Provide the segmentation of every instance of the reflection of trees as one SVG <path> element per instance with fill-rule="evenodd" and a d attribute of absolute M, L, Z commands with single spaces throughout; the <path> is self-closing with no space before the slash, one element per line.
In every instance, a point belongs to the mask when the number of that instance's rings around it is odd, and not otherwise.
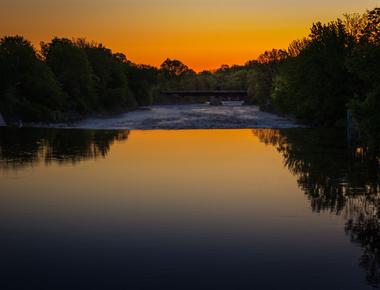
<path fill-rule="evenodd" d="M 350 198 L 347 207 L 347 221 L 345 229 L 350 236 L 352 241 L 361 245 L 363 252 L 360 263 L 362 267 L 366 270 L 366 278 L 369 283 L 374 286 L 380 286 L 380 256 L 379 252 L 380 248 L 380 223 L 379 219 L 380 199 L 379 192 L 376 195 L 370 196 L 365 195 L 354 198 Z"/>
<path fill-rule="evenodd" d="M 345 132 L 340 130 L 292 129 L 290 130 L 253 130 L 254 135 L 258 137 L 261 142 L 275 146 L 283 156 L 285 165 L 297 178 L 299 186 L 307 195 L 310 200 L 312 210 L 318 212 L 327 210 L 339 214 L 343 214 L 346 219 L 345 231 L 350 235 L 352 241 L 361 245 L 363 249 L 363 254 L 360 265 L 367 271 L 367 281 L 374 286 L 380 285 L 380 171 L 380 157 L 363 147 L 347 147 Z"/>
<path fill-rule="evenodd" d="M 44 162 L 48 164 L 52 162 L 63 163 L 69 162 L 74 163 L 89 159 L 94 159 L 106 156 L 110 149 L 111 144 L 115 141 L 122 141 L 128 138 L 129 131 L 115 131 L 87 130 L 25 129 L 4 128 L 0 130 L 0 161 L 0 169 L 15 169 Z"/>

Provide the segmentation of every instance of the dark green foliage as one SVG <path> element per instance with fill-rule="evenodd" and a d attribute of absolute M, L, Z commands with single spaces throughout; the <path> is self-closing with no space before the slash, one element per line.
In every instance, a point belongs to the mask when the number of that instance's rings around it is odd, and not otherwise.
<path fill-rule="evenodd" d="M 50 43 L 41 43 L 41 55 L 37 54 L 30 42 L 18 36 L 1 38 L 0 47 L 0 111 L 9 121 L 16 121 L 20 119 L 28 121 L 60 121 L 92 112 L 117 111 L 134 108 L 138 105 L 148 105 L 152 103 L 152 91 L 157 79 L 157 69 L 146 66 L 137 66 L 128 61 L 124 54 L 115 54 L 101 44 L 87 42 L 83 39 L 71 40 L 63 38 L 54 38 Z"/>
<path fill-rule="evenodd" d="M 371 91 L 367 96 L 364 101 L 353 100 L 350 104 L 350 108 L 359 124 L 361 130 L 365 135 L 368 141 L 371 148 L 378 148 L 380 144 L 380 87 L 375 90 Z"/>
<path fill-rule="evenodd" d="M 309 38 L 293 42 L 289 47 L 286 58 L 271 57 L 271 53 L 267 52 L 260 57 L 258 62 L 253 64 L 249 89 L 251 101 L 258 104 L 263 108 L 273 105 L 275 110 L 294 116 L 307 123 L 317 126 L 329 126 L 344 125 L 347 109 L 352 110 L 353 114 L 365 136 L 371 139 L 371 144 L 380 145 L 380 22 L 380 9 L 376 8 L 362 15 L 357 14 L 345 15 L 344 20 L 333 21 L 326 24 L 318 23 L 313 24 Z M 276 51 L 272 51 L 272 55 L 276 55 Z"/>
<path fill-rule="evenodd" d="M 92 77 L 92 68 L 89 62 L 86 54 L 84 50 L 76 45 L 71 40 L 63 38 L 55 38 L 49 43 L 41 43 L 42 54 L 47 65 L 51 68 L 61 85 L 63 90 L 68 94 L 70 102 L 69 105 L 71 110 L 76 110 L 80 112 L 86 112 L 97 107 L 94 89 L 94 83 Z"/>
<path fill-rule="evenodd" d="M 268 110 L 272 110 L 272 100 L 267 96 L 270 96 L 272 91 L 272 86 L 277 74 L 278 74 L 279 66 L 287 59 L 288 55 L 286 51 L 282 50 L 273 49 L 272 51 L 267 51 L 260 55 L 257 62 L 251 62 L 248 64 L 252 67 L 252 71 L 251 78 L 249 84 L 249 96 L 250 98 L 248 102 L 254 104 L 258 104 L 261 109 Z"/>
<path fill-rule="evenodd" d="M 145 106 L 153 104 L 154 99 L 153 95 L 154 95 L 153 89 L 154 90 L 158 83 L 158 72 L 157 68 L 151 66 L 145 65 L 136 65 L 131 63 L 124 67 L 127 77 L 129 81 L 129 85 L 134 94 L 137 104 L 141 106 Z"/>
<path fill-rule="evenodd" d="M 221 90 L 243 90 L 247 89 L 248 69 L 246 66 L 240 66 L 236 65 L 232 66 L 223 65 L 214 73 L 215 77 L 215 85 L 214 89 Z"/>
<path fill-rule="evenodd" d="M 300 119 L 315 125 L 325 125 L 329 126 L 334 125 L 345 117 L 346 105 L 353 94 L 351 86 L 354 82 L 353 77 L 348 71 L 345 65 L 346 57 L 351 54 L 348 46 L 349 38 L 345 31 L 345 28 L 342 22 L 339 20 L 325 24 L 317 23 L 312 26 L 310 36 L 308 40 L 302 44 L 301 48 L 298 52 L 294 52 L 294 46 L 291 54 L 295 55 L 282 62 L 275 72 L 275 76 L 268 80 L 267 90 L 267 94 L 278 110 L 288 113 L 293 114 Z M 265 65 L 268 66 L 274 61 L 270 61 Z"/>
<path fill-rule="evenodd" d="M 194 82 L 196 73 L 187 66 L 180 61 L 176 60 L 166 59 L 161 65 L 159 71 L 159 86 L 161 91 L 172 90 L 185 90 L 194 87 Z"/>
<path fill-rule="evenodd" d="M 5 37 L 0 40 L 0 109 L 7 119 L 12 119 L 22 117 L 27 120 L 49 120 L 55 118 L 54 111 L 62 109 L 63 104 L 65 97 L 61 90 L 59 85 L 49 67 L 38 58 L 32 44 L 19 36 L 14 37 Z"/>
<path fill-rule="evenodd" d="M 130 89 L 124 67 L 130 65 L 126 59 L 125 55 L 121 54 L 113 55 L 111 50 L 106 48 L 101 44 L 89 43 L 82 39 L 76 40 L 76 45 L 84 50 L 92 68 L 94 88 L 101 108 L 108 110 L 127 107 L 135 107 L 137 104 L 132 92 Z"/>
<path fill-rule="evenodd" d="M 208 98 L 191 98 L 191 97 L 179 99 L 167 99 L 159 93 L 167 91 L 178 91 L 185 90 L 189 91 L 206 90 L 247 90 L 249 76 L 251 69 L 251 62 L 243 66 L 234 65 L 234 66 L 223 65 L 218 69 L 214 71 L 204 71 L 196 73 L 180 61 L 167 59 L 160 67 L 158 74 L 158 84 L 154 90 L 154 101 L 160 103 L 182 102 L 187 103 L 199 102 L 208 100 Z"/>
<path fill-rule="evenodd" d="M 359 77 L 362 82 L 362 85 L 355 98 L 350 102 L 349 106 L 359 124 L 361 130 L 370 142 L 371 147 L 376 148 L 380 147 L 380 43 L 370 43 L 362 41 L 360 45 L 355 50 L 351 58 L 348 59 L 347 64 L 348 68 Z"/>
<path fill-rule="evenodd" d="M 347 58 L 347 66 L 350 72 L 356 75 L 362 82 L 356 91 L 356 97 L 351 101 L 349 106 L 358 122 L 362 132 L 369 141 L 372 148 L 376 149 L 380 149 L 380 8 L 376 8 L 367 12 L 364 18 L 364 27 L 358 37 L 358 43 L 354 49 L 351 57 Z"/>
<path fill-rule="evenodd" d="M 287 85 L 284 79 L 279 77 L 279 70 L 283 68 L 283 64 L 285 61 L 289 62 L 291 54 L 283 50 L 274 49 L 271 51 L 267 51 L 260 55 L 257 61 L 251 61 L 246 64 L 246 66 L 249 70 L 247 82 L 248 92 L 249 98 L 246 103 L 259 105 L 261 109 L 268 110 L 273 110 L 273 102 L 274 102 L 272 94 L 280 89 L 283 90 L 287 90 Z"/>
<path fill-rule="evenodd" d="M 189 67 L 178 60 L 174 60 L 168 59 L 161 64 L 160 69 L 160 73 L 162 78 L 166 80 L 178 80 L 184 77 L 194 75 L 195 73 L 194 71 L 189 68 Z"/>

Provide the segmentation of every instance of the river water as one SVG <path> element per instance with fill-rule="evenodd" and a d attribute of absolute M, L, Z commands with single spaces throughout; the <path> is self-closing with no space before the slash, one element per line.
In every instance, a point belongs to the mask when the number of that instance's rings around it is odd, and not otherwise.
<path fill-rule="evenodd" d="M 366 153 L 363 148 L 347 146 L 344 131 L 297 128 L 276 129 L 99 130 L 99 127 L 117 127 L 115 119 L 99 122 L 98 130 L 38 128 L 0 129 L 0 289 L 371 289 L 379 283 L 378 254 L 379 158 Z M 82 122 L 80 127 L 96 123 L 100 120 Z M 131 118 L 122 116 L 118 120 Z"/>
<path fill-rule="evenodd" d="M 92 129 L 141 129 L 145 130 L 150 129 L 202 129 L 243 128 L 288 128 L 299 127 L 300 125 L 288 119 L 271 113 L 261 112 L 257 106 L 243 106 L 241 102 L 233 102 L 224 102 L 223 106 L 212 106 L 205 104 L 181 105 L 166 105 L 146 107 L 135 111 L 111 117 L 103 118 L 91 118 L 77 123 L 69 124 L 61 124 L 60 127 L 66 127 Z"/>

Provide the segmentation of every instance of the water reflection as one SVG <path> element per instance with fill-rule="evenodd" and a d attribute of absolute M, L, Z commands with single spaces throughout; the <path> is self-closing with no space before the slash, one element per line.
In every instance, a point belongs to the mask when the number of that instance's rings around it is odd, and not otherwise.
<path fill-rule="evenodd" d="M 110 150 L 111 145 L 116 141 L 123 141 L 128 139 L 129 131 L 125 130 L 112 130 L 108 131 L 104 130 L 95 130 L 43 129 L 45 128 L 37 129 L 25 128 L 21 129 L 13 128 L 0 128 L 0 169 L 7 170 L 14 170 L 44 162 L 46 165 L 52 162 L 61 163 L 70 163 L 74 164 L 84 160 L 91 159 L 104 158 Z"/>
<path fill-rule="evenodd" d="M 204 253 L 198 257 L 201 263 L 220 270 L 219 265 L 224 267 L 232 258 L 236 269 L 247 270 L 246 277 L 254 273 L 265 274 L 277 264 L 284 280 L 295 273 L 283 269 L 292 261 L 310 262 L 301 255 L 293 255 L 291 245 L 304 238 L 305 229 L 298 224 L 303 219 L 308 228 L 311 221 L 304 213 L 297 218 L 292 217 L 305 206 L 298 200 L 299 192 L 292 196 L 292 187 L 280 192 L 286 185 L 275 186 L 272 181 L 274 175 L 283 184 L 295 184 L 290 172 L 296 177 L 299 187 L 308 197 L 313 212 L 328 212 L 345 218 L 345 230 L 353 242 L 363 248 L 360 264 L 365 270 L 368 283 L 376 288 L 380 283 L 380 194 L 379 156 L 362 147 L 349 147 L 346 143 L 345 132 L 337 130 L 293 129 L 276 130 L 264 129 L 253 129 L 254 139 L 248 130 L 248 141 L 243 131 L 192 131 L 144 133 L 138 132 L 123 146 L 111 146 L 129 139 L 129 131 L 66 130 L 42 129 L 4 129 L 0 130 L 0 170 L 13 171 L 40 164 L 69 164 L 67 171 L 72 172 L 71 164 L 104 157 L 112 150 L 117 153 L 97 168 L 76 173 L 82 175 L 73 181 L 73 175 L 65 175 L 66 180 L 55 178 L 45 190 L 40 186 L 45 180 L 44 171 L 40 180 L 27 177 L 20 182 L 35 185 L 36 201 L 24 200 L 29 194 L 22 185 L 17 184 L 21 188 L 8 195 L 3 190 L 5 206 L 0 226 L 12 228 L 7 210 L 19 209 L 14 215 L 23 219 L 22 213 L 27 213 L 25 220 L 30 220 L 35 215 L 42 212 L 50 205 L 54 213 L 62 212 L 72 218 L 69 228 L 71 234 L 73 225 L 85 219 L 86 213 L 90 213 L 89 221 L 94 220 L 94 229 L 102 231 L 101 222 L 105 223 L 105 237 L 116 238 L 109 243 L 114 247 L 117 240 L 120 244 L 120 250 L 112 252 L 108 261 L 111 266 L 123 252 L 123 261 L 134 257 L 139 266 L 132 269 L 146 269 L 142 261 L 149 261 L 150 253 L 155 253 L 159 256 L 155 261 L 164 261 L 170 257 L 174 257 L 172 249 L 165 249 L 161 238 L 152 239 L 157 251 L 151 250 L 145 257 L 139 247 L 163 227 L 163 235 L 172 237 L 181 232 L 186 237 L 184 240 L 201 244 L 194 252 L 206 248 L 201 237 L 210 239 L 213 251 L 218 254 L 225 253 L 225 258 L 216 263 Z M 312 245 L 305 242 L 305 256 L 315 254 L 313 262 L 323 264 L 327 261 L 319 258 L 325 249 L 316 247 L 313 254 Z M 189 238 L 181 230 L 186 229 L 186 223 L 180 223 L 179 230 L 169 230 L 170 225 L 188 214 Z M 236 229 L 235 235 L 219 236 L 215 232 L 220 219 L 224 229 Z M 278 240 L 285 245 L 283 250 L 276 254 L 277 244 L 265 252 L 263 247 Z M 180 258 L 189 260 L 197 255 L 179 255 L 185 242 L 181 242 L 181 248 L 173 246 Z M 84 187 L 77 191 L 75 185 L 69 186 L 63 183 L 74 183 L 79 180 L 83 180 Z M 329 224 L 320 222 L 323 230 L 311 229 L 318 235 L 323 234 Z M 201 225 L 211 221 L 205 235 L 201 236 Z M 170 261 L 175 269 L 184 265 L 179 261 Z M 107 222 L 108 212 L 119 214 L 120 222 L 117 215 Z M 225 272 L 214 270 L 218 279 L 225 276 Z M 273 148 L 281 154 L 286 170 L 282 170 L 280 157 Z M 246 246 L 242 241 L 255 244 L 258 254 L 253 251 L 253 245 Z M 264 150 L 258 140 L 268 145 L 269 150 Z M 224 251 L 233 247 L 237 248 L 230 255 Z M 99 184 L 92 184 L 94 178 L 100 178 Z M 148 219 L 147 225 L 135 220 Z M 125 251 L 124 245 L 137 250 Z M 122 226 L 118 228 L 113 219 L 118 220 Z M 16 188 L 16 181 L 6 188 Z M 259 266 L 253 262 L 259 255 Z M 117 264 L 110 272 L 120 270 Z M 129 270 L 137 277 L 143 274 Z M 223 249 L 219 252 L 213 249 L 217 246 Z M 290 183 L 283 171 L 291 177 Z M 192 263 L 188 270 L 193 271 Z M 261 236 L 264 242 L 259 243 Z M 58 188 L 62 194 L 57 194 Z M 321 237 L 327 240 L 331 237 Z"/>
<path fill-rule="evenodd" d="M 379 155 L 375 154 L 364 147 L 347 145 L 344 131 L 322 129 L 324 130 L 299 129 L 301 130 L 253 130 L 253 134 L 266 144 L 274 145 L 284 158 L 284 164 L 297 178 L 299 186 L 309 198 L 312 210 L 316 212 L 329 211 L 344 215 L 346 222 L 345 230 L 353 242 L 358 244 L 364 249 L 360 264 L 366 271 L 366 278 L 369 284 L 377 287 L 380 283 L 380 176 Z"/>

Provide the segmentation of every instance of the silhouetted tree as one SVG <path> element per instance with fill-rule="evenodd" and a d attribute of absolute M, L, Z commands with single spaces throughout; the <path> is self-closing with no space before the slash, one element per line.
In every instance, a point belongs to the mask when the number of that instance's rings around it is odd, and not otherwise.
<path fill-rule="evenodd" d="M 130 63 L 124 66 L 125 71 L 129 82 L 129 85 L 137 101 L 138 105 L 143 106 L 152 105 L 154 101 L 154 96 L 156 87 L 158 84 L 158 69 L 154 67 L 146 65 L 138 65 Z"/>
<path fill-rule="evenodd" d="M 362 81 L 361 85 L 355 91 L 355 96 L 350 104 L 350 108 L 353 112 L 355 117 L 358 122 L 362 132 L 368 139 L 373 149 L 378 149 L 380 145 L 380 57 L 380 8 L 376 8 L 364 14 L 364 21 L 365 25 L 358 40 L 358 44 L 353 51 L 352 55 L 347 59 L 347 68 Z"/>
<path fill-rule="evenodd" d="M 168 59 L 162 63 L 160 67 L 160 71 L 164 78 L 168 80 L 174 79 L 178 79 L 178 78 L 190 75 L 195 74 L 195 72 L 189 68 L 189 67 L 178 60 L 174 60 Z"/>
<path fill-rule="evenodd" d="M 70 102 L 69 106 L 73 109 L 83 113 L 94 108 L 98 105 L 96 101 L 94 84 L 92 76 L 93 72 L 85 51 L 79 47 L 71 40 L 64 38 L 55 38 L 49 43 L 41 43 L 41 51 L 45 60 L 56 76 L 61 85 L 63 90 L 68 94 Z"/>
<path fill-rule="evenodd" d="M 22 118 L 30 120 L 49 120 L 54 119 L 53 111 L 62 109 L 65 98 L 61 90 L 59 85 L 50 69 L 37 57 L 36 52 L 31 43 L 20 36 L 5 37 L 0 40 L 0 104 L 1 112 L 8 118 Z"/>
<path fill-rule="evenodd" d="M 258 104 L 261 109 L 268 110 L 273 110 L 273 105 L 271 97 L 273 86 L 273 82 L 277 74 L 281 63 L 282 63 L 287 59 L 288 55 L 287 51 L 274 49 L 271 51 L 267 51 L 262 54 L 258 57 L 258 62 L 254 66 L 252 74 L 250 76 L 249 86 L 248 86 L 250 101 L 252 103 Z M 253 63 L 250 64 L 252 67 Z"/>
<path fill-rule="evenodd" d="M 123 67 L 129 65 L 129 64 L 125 56 L 121 54 L 113 55 L 112 51 L 101 44 L 87 42 L 83 39 L 78 39 L 75 43 L 76 45 L 84 50 L 86 54 L 93 71 L 93 81 L 97 96 L 103 108 L 108 109 L 131 107 L 135 107 L 137 104 L 132 92 L 129 87 L 129 83 Z"/>
<path fill-rule="evenodd" d="M 308 41 L 303 41 L 303 49 L 299 51 L 297 56 L 291 58 L 284 63 L 276 76 L 271 97 L 275 105 L 279 110 L 296 115 L 300 119 L 315 125 L 334 126 L 339 121 L 343 121 L 346 115 L 346 105 L 353 96 L 353 87 L 358 80 L 346 68 L 346 59 L 352 52 L 349 45 L 350 41 L 350 37 L 346 32 L 345 28 L 342 21 L 338 20 L 327 24 L 316 23 L 312 26 L 310 35 Z"/>

